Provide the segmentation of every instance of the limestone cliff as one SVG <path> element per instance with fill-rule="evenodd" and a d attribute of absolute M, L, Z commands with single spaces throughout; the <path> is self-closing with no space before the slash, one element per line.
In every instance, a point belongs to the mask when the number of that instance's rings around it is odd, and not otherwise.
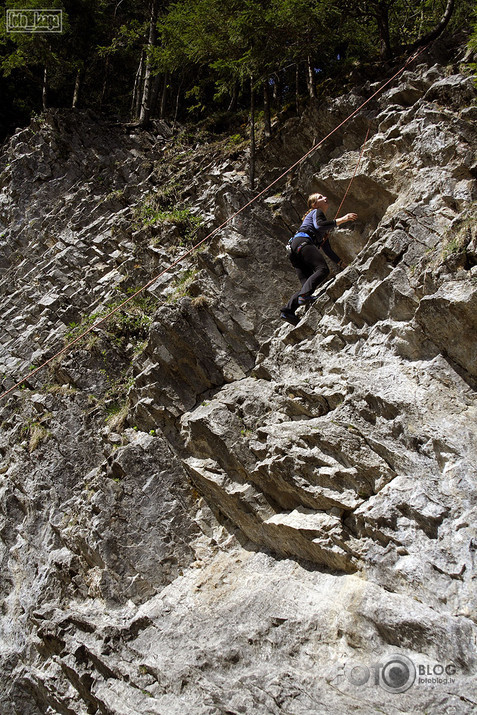
<path fill-rule="evenodd" d="M 477 374 L 476 89 L 457 63 L 444 65 L 430 58 L 402 76 L 270 192 L 111 319 L 0 403 L 0 555 L 1 559 L 0 698 L 1 715 L 51 713 L 130 715 L 136 713 L 211 715 L 239 713 L 472 713 L 476 706 L 477 605 L 475 583 L 477 496 Z M 190 242 L 205 235 L 252 198 L 243 149 L 228 142 L 174 136 L 165 123 L 138 133 L 87 114 L 50 111 L 4 144 L 0 160 L 0 369 L 2 392 L 180 256 Z M 350 265 L 318 290 L 319 299 L 295 328 L 279 322 L 278 310 L 297 282 L 283 247 L 304 211 L 304 200 L 310 191 L 325 191 L 336 208 L 351 177 L 368 127 L 371 133 L 343 211 L 357 211 L 359 221 L 332 234 L 333 247 Z M 370 83 L 282 125 L 257 157 L 260 186 L 277 177 L 377 89 Z"/>

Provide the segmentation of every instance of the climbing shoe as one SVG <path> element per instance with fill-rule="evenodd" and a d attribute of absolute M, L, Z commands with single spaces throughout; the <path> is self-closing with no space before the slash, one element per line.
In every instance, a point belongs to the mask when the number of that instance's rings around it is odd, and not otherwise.
<path fill-rule="evenodd" d="M 292 311 L 285 309 L 280 312 L 280 317 L 284 320 L 285 320 L 291 324 L 296 326 L 299 323 L 300 319 L 299 317 L 295 315 Z"/>
<path fill-rule="evenodd" d="M 298 304 L 301 306 L 306 305 L 304 306 L 309 306 L 314 303 L 317 299 L 317 296 L 310 295 L 307 295 L 303 296 L 299 296 L 298 300 Z"/>

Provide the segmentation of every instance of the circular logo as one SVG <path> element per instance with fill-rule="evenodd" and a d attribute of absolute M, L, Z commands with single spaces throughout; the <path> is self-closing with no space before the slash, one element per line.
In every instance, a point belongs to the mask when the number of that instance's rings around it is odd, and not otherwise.
<path fill-rule="evenodd" d="M 370 675 L 369 669 L 365 666 L 358 665 L 352 668 L 351 672 L 349 673 L 348 678 L 354 685 L 360 686 L 365 684 L 368 682 Z"/>
<path fill-rule="evenodd" d="M 397 693 L 402 693 L 409 689 L 414 683 L 416 674 L 415 667 L 411 660 L 405 656 L 399 654 L 395 654 L 388 659 L 382 666 L 380 676 L 380 686 L 388 692 Z"/>

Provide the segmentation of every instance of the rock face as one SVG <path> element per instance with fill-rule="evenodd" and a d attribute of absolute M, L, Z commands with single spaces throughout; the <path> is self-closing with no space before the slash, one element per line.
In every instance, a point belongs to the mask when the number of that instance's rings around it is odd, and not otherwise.
<path fill-rule="evenodd" d="M 431 61 L 408 71 L 262 199 L 238 215 L 202 249 L 158 277 L 183 254 L 200 215 L 197 241 L 252 199 L 242 154 L 234 155 L 223 141 L 184 146 L 164 124 L 136 135 L 85 114 L 50 112 L 5 144 L 0 162 L 0 370 L 3 392 L 129 297 L 128 305 L 0 402 L 0 552 L 1 566 L 0 669 L 1 715 L 53 713 L 159 714 L 405 712 L 472 713 L 476 708 L 477 609 L 474 562 L 477 512 L 477 371 L 476 92 L 471 78 Z M 372 130 L 343 211 L 357 211 L 359 221 L 332 234 L 333 248 L 350 264 L 318 290 L 319 298 L 296 327 L 279 324 L 278 311 L 297 283 L 283 247 L 304 211 L 304 200 L 311 191 L 325 192 L 336 208 L 354 171 L 367 126 Z M 305 154 L 317 135 L 324 136 L 377 89 L 367 85 L 283 125 L 257 157 L 262 187 Z"/>

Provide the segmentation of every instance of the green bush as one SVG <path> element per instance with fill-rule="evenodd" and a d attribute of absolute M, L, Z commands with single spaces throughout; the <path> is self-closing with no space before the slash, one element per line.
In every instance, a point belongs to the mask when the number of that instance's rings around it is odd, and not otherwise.
<path fill-rule="evenodd" d="M 155 194 L 149 194 L 139 206 L 134 210 L 134 228 L 138 229 L 143 227 L 152 226 L 156 227 L 166 224 L 171 224 L 176 226 L 181 236 L 181 243 L 189 243 L 193 242 L 202 223 L 202 219 L 200 217 L 193 215 L 189 208 L 180 208 L 176 207 L 167 210 L 163 208 L 162 204 L 163 198 Z"/>

